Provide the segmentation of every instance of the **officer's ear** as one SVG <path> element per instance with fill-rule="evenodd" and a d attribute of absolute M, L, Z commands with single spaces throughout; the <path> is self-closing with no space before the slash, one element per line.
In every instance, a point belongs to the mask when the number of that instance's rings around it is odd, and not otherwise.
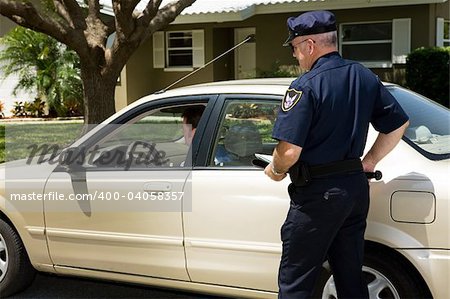
<path fill-rule="evenodd" d="M 308 53 L 311 57 L 315 51 L 313 50 L 315 50 L 313 45 L 309 45 L 308 43 Z"/>
<path fill-rule="evenodd" d="M 315 47 L 316 42 L 314 40 L 310 39 L 307 40 L 308 51 L 311 56 L 314 53 Z"/>

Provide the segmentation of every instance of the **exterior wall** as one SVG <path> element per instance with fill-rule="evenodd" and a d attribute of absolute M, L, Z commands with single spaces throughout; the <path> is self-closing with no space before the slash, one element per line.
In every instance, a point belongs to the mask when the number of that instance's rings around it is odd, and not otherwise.
<path fill-rule="evenodd" d="M 286 19 L 291 16 L 296 16 L 302 12 L 301 11 L 289 13 L 257 15 L 240 22 L 230 22 L 199 24 L 171 25 L 164 31 L 203 29 L 205 40 L 205 63 L 234 46 L 234 28 L 256 27 L 256 59 L 257 73 L 274 71 L 278 65 L 298 65 L 297 61 L 292 56 L 291 49 L 281 46 L 287 36 Z M 411 18 L 411 50 L 421 47 L 427 47 L 436 45 L 436 17 L 442 17 L 449 20 L 449 2 L 440 4 L 397 6 L 334 10 L 338 23 L 355 22 L 362 22 L 379 21 L 406 18 Z M 152 41 L 150 40 L 136 53 L 127 65 L 127 80 L 128 104 L 140 97 L 166 87 L 188 73 L 161 69 L 153 69 L 152 54 Z M 231 79 L 234 77 L 234 56 L 232 52 L 174 87 L 200 83 Z M 382 80 L 404 84 L 404 64 L 394 64 L 392 68 L 382 68 L 372 69 Z"/>
<path fill-rule="evenodd" d="M 435 5 L 411 5 L 409 6 L 403 6 L 384 8 L 383 7 L 335 11 L 337 20 L 341 23 L 350 22 L 364 22 L 390 20 L 397 18 L 411 18 L 411 50 L 421 47 L 434 46 L 434 43 L 428 39 L 431 30 L 435 27 L 435 20 L 433 25 L 429 23 L 429 15 L 430 7 Z M 392 82 L 404 85 L 405 81 L 405 64 L 394 64 L 392 68 L 374 68 L 371 70 L 375 73 L 384 81 Z"/>
<path fill-rule="evenodd" d="M 152 92 L 154 88 L 154 84 L 153 80 L 154 76 L 152 74 L 153 68 L 152 47 L 152 43 L 147 42 L 140 46 L 137 50 L 127 63 L 126 72 L 126 79 L 125 83 L 127 86 L 127 96 L 129 100 L 133 101 L 141 97 L 145 94 Z"/>
<path fill-rule="evenodd" d="M 189 73 L 189 71 L 177 71 L 166 69 L 155 69 L 153 66 L 153 42 L 151 37 L 135 52 L 127 63 L 125 71 L 122 71 L 121 82 L 116 89 L 116 98 L 118 95 L 126 97 L 126 101 L 116 102 L 116 110 L 120 109 L 144 96 L 160 90 L 175 82 L 175 81 Z M 207 24 L 195 28 L 191 25 L 180 25 L 170 26 L 167 30 L 182 30 L 203 29 L 205 34 L 205 62 L 208 62 L 213 56 L 212 26 Z M 207 82 L 211 82 L 213 77 L 213 66 L 211 65 L 200 71 L 193 76 L 183 81 L 182 84 L 174 86 L 175 87 Z"/>
<path fill-rule="evenodd" d="M 127 66 L 125 66 L 122 70 L 120 77 L 120 80 L 116 86 L 115 93 L 115 110 L 118 111 L 120 110 L 129 104 L 128 101 L 128 97 L 127 93 L 128 89 L 127 79 Z"/>
<path fill-rule="evenodd" d="M 170 26 L 164 31 L 188 30 L 203 29 L 205 42 L 204 46 L 205 56 L 205 63 L 213 59 L 213 27 L 209 24 L 203 24 L 201 25 L 178 25 Z M 152 78 L 154 85 L 154 91 L 160 90 L 175 82 L 177 80 L 191 72 L 189 71 L 178 71 L 167 69 L 153 69 L 152 74 Z M 211 82 L 213 77 L 213 65 L 210 65 L 192 76 L 188 78 L 178 85 L 174 86 L 175 87 L 207 82 Z M 152 48 L 150 43 L 150 52 Z"/>

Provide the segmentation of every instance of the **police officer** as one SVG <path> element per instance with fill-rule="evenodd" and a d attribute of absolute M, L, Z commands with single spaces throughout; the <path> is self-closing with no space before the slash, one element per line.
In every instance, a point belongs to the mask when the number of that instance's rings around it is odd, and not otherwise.
<path fill-rule="evenodd" d="M 329 11 L 312 11 L 287 20 L 289 36 L 285 44 L 290 46 L 301 68 L 308 71 L 292 82 L 285 95 L 273 131 L 273 137 L 279 141 L 273 153 L 273 162 L 265 168 L 265 174 L 275 181 L 281 181 L 289 171 L 292 183 L 288 187 L 291 203 L 287 217 L 281 229 L 282 251 L 279 273 L 279 299 L 297 299 L 310 297 L 323 262 L 328 259 L 333 272 L 338 298 L 369 298 L 367 285 L 363 278 L 362 269 L 364 246 L 364 235 L 369 204 L 369 185 L 364 172 L 373 172 L 378 162 L 396 146 L 408 125 L 408 117 L 393 97 L 372 72 L 356 62 L 342 59 L 337 50 L 337 36 L 335 16 Z M 361 162 L 370 122 L 379 133 L 377 140 Z"/>

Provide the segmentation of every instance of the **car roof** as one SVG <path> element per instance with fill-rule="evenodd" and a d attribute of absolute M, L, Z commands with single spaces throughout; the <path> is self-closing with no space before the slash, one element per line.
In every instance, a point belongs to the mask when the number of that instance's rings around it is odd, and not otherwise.
<path fill-rule="evenodd" d="M 198 94 L 206 94 L 229 93 L 241 93 L 241 92 L 258 94 L 262 93 L 266 93 L 271 90 L 273 94 L 284 94 L 286 90 L 295 78 L 262 78 L 258 79 L 252 79 L 232 80 L 204 83 L 180 87 L 163 93 L 170 96 L 173 93 Z"/>
<path fill-rule="evenodd" d="M 197 84 L 177 88 L 159 93 L 155 94 L 165 97 L 182 94 L 186 95 L 191 94 L 206 94 L 229 93 L 242 93 L 240 92 L 259 94 L 277 94 L 284 95 L 287 89 L 296 78 L 294 77 L 285 77 L 281 78 L 262 78 L 252 79 L 230 80 Z M 386 87 L 395 84 L 383 82 Z"/>

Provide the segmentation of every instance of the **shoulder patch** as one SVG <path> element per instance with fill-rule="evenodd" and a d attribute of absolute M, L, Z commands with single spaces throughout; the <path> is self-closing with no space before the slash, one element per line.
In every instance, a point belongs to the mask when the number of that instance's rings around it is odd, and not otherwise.
<path fill-rule="evenodd" d="M 282 101 L 281 107 L 284 112 L 286 112 L 292 109 L 298 102 L 302 96 L 303 91 L 299 91 L 295 89 L 288 89 Z"/>

